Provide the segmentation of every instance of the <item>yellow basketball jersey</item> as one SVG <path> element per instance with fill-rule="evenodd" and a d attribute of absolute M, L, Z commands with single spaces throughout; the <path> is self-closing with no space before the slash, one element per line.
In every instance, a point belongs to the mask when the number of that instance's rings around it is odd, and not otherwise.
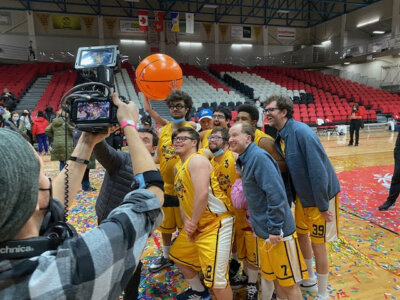
<path fill-rule="evenodd" d="M 177 172 L 175 178 L 175 188 L 177 196 L 179 200 L 180 206 L 183 212 L 187 218 L 191 218 L 193 211 L 194 189 L 190 173 L 188 167 L 190 161 L 194 155 L 200 155 L 197 153 L 192 153 L 183 164 L 179 161 L 176 165 Z M 211 171 L 210 178 L 209 193 L 207 206 L 199 222 L 199 228 L 204 228 L 220 216 L 227 215 L 229 210 L 226 203 L 229 203 L 228 199 L 219 187 L 219 184 L 215 175 Z"/>
<path fill-rule="evenodd" d="M 208 129 L 210 130 L 207 130 L 205 135 L 202 140 L 202 144 L 201 147 L 203 148 L 207 148 L 208 150 L 209 146 L 208 137 L 211 135 L 212 129 Z"/>
<path fill-rule="evenodd" d="M 274 141 L 274 138 L 258 129 L 256 129 L 255 132 L 255 136 L 254 141 L 258 146 L 260 139 L 265 138 L 267 138 L 273 141 Z"/>
<path fill-rule="evenodd" d="M 211 161 L 214 173 L 217 177 L 217 181 L 219 182 L 219 185 L 223 192 L 228 196 L 229 200 L 231 199 L 231 192 L 232 186 L 238 177 L 239 177 L 236 171 L 236 165 L 235 158 L 231 150 L 228 149 L 224 152 L 222 158 L 218 163 L 213 157 Z"/>
<path fill-rule="evenodd" d="M 159 137 L 158 151 L 160 162 L 160 169 L 161 175 L 164 181 L 164 190 L 165 194 L 170 195 L 175 195 L 174 182 L 174 167 L 178 160 L 180 162 L 179 156 L 175 154 L 175 149 L 172 143 L 171 139 L 173 131 L 171 122 L 162 128 Z M 186 122 L 184 126 L 187 127 L 191 127 L 189 123 Z"/>

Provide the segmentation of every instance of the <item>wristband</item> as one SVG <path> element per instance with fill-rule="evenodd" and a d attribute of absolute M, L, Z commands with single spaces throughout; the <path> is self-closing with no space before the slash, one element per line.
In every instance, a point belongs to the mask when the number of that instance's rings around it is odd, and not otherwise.
<path fill-rule="evenodd" d="M 132 120 L 125 120 L 127 121 L 123 121 L 121 124 L 121 129 L 125 128 L 126 126 L 130 126 L 135 128 L 136 130 L 136 125 L 134 121 Z"/>
<path fill-rule="evenodd" d="M 78 163 L 87 164 L 85 165 L 89 164 L 89 160 L 84 160 L 86 159 L 79 158 L 75 156 L 71 156 L 67 159 L 73 161 L 74 161 Z"/>

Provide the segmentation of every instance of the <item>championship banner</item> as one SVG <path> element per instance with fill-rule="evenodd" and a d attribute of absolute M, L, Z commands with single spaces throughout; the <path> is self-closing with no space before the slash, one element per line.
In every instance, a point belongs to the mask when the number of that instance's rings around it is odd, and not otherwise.
<path fill-rule="evenodd" d="M 116 20 L 115 18 L 104 18 L 104 21 L 108 30 L 112 33 L 114 30 L 114 28 Z"/>
<path fill-rule="evenodd" d="M 83 16 L 82 19 L 89 33 L 92 33 L 93 23 L 94 22 L 94 18 L 89 16 Z"/>
<path fill-rule="evenodd" d="M 254 28 L 253 26 L 255 37 L 257 42 L 261 42 L 262 39 L 261 38 L 262 27 L 260 26 L 255 26 Z"/>
<path fill-rule="evenodd" d="M 186 13 L 186 33 L 193 34 L 194 32 L 194 14 L 192 13 Z"/>
<path fill-rule="evenodd" d="M 178 32 L 180 31 L 179 24 L 179 13 L 177 12 L 171 12 L 171 31 L 174 32 Z"/>
<path fill-rule="evenodd" d="M 49 22 L 50 14 L 44 13 L 36 13 L 37 18 L 38 18 L 41 25 L 42 25 L 43 29 L 46 33 L 48 32 L 48 28 Z"/>
<path fill-rule="evenodd" d="M 277 29 L 277 37 L 278 39 L 295 40 L 296 38 L 296 30 L 295 28 L 291 28 L 279 27 Z"/>
<path fill-rule="evenodd" d="M 155 16 L 154 29 L 156 32 L 160 32 L 164 31 L 164 25 L 163 16 L 163 12 L 155 12 Z"/>
<path fill-rule="evenodd" d="M 219 27 L 221 35 L 221 40 L 224 41 L 226 40 L 226 37 L 228 26 L 229 25 L 221 24 L 220 23 Z"/>
<path fill-rule="evenodd" d="M 148 11 L 144 11 L 142 10 L 138 12 L 139 30 L 142 31 L 147 31 L 149 30 L 148 25 Z"/>
<path fill-rule="evenodd" d="M 120 20 L 120 32 L 127 33 L 137 32 L 141 32 L 140 28 L 139 30 L 139 25 L 136 21 L 132 21 Z"/>
<path fill-rule="evenodd" d="M 207 39 L 208 41 L 210 38 L 211 31 L 213 24 L 209 23 L 203 23 L 203 26 L 206 33 Z"/>
<path fill-rule="evenodd" d="M 80 17 L 75 16 L 55 15 L 53 17 L 52 15 L 53 28 L 56 29 L 62 29 L 77 30 L 81 30 L 81 24 Z"/>

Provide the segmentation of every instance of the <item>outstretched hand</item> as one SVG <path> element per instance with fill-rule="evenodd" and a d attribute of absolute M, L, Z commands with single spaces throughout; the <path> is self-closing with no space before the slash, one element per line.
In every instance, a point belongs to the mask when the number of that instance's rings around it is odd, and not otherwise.
<path fill-rule="evenodd" d="M 113 102 L 118 108 L 117 113 L 117 117 L 118 121 L 120 124 L 125 121 L 129 120 L 133 120 L 136 124 L 138 121 L 139 117 L 139 113 L 138 109 L 135 104 L 131 101 L 127 104 L 121 101 L 119 98 L 117 93 L 113 93 L 112 98 Z"/>

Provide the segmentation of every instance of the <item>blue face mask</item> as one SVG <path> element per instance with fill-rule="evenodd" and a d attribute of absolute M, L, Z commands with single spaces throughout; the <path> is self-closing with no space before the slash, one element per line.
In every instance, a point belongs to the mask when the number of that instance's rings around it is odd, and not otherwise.
<path fill-rule="evenodd" d="M 178 124 L 185 121 L 185 118 L 178 118 L 180 119 L 171 118 L 171 121 L 176 124 Z"/>
<path fill-rule="evenodd" d="M 260 104 L 256 103 L 255 105 L 256 107 L 260 107 Z"/>
<path fill-rule="evenodd" d="M 142 125 L 138 125 L 137 127 L 138 131 L 140 129 L 144 129 L 144 126 Z"/>
<path fill-rule="evenodd" d="M 14 122 L 15 121 L 18 121 L 19 119 L 19 117 L 13 117 Z"/>
<path fill-rule="evenodd" d="M 216 152 L 211 154 L 215 157 L 218 156 L 224 153 L 224 150 L 222 149 L 220 149 Z"/>

